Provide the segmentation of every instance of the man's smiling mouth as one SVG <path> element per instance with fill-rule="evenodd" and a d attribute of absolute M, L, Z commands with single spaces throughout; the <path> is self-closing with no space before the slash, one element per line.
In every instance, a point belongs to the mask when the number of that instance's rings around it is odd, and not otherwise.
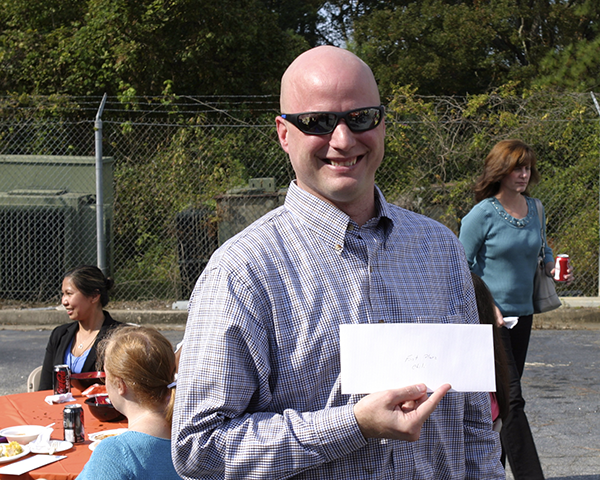
<path fill-rule="evenodd" d="M 340 166 L 345 167 L 349 167 L 355 165 L 358 161 L 362 159 L 362 155 L 349 160 L 341 161 L 337 161 L 329 159 L 325 159 L 326 163 L 336 167 Z"/>

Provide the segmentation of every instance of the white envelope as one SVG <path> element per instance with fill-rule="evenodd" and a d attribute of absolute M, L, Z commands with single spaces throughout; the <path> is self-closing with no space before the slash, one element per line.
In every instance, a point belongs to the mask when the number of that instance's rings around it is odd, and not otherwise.
<path fill-rule="evenodd" d="M 492 325 L 440 324 L 403 323 L 399 324 L 362 324 L 340 325 L 341 386 L 343 394 L 364 394 L 416 384 L 423 383 L 432 391 L 448 382 L 452 387 L 451 391 L 468 392 L 492 392 L 496 390 Z"/>

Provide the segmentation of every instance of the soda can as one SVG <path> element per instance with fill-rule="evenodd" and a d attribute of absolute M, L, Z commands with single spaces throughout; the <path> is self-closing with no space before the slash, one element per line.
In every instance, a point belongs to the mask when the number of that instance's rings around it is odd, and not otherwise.
<path fill-rule="evenodd" d="M 564 254 L 560 254 L 556 256 L 555 267 L 554 280 L 562 282 L 566 281 L 566 277 L 568 273 L 568 269 L 570 265 L 569 255 Z"/>
<path fill-rule="evenodd" d="M 60 394 L 65 394 L 71 392 L 71 374 L 70 367 L 65 364 L 61 365 L 55 365 L 53 373 L 53 387 L 55 395 Z"/>
<path fill-rule="evenodd" d="M 85 442 L 84 419 L 84 411 L 82 405 L 78 404 L 64 406 L 63 416 L 64 440 L 73 443 L 81 443 Z"/>

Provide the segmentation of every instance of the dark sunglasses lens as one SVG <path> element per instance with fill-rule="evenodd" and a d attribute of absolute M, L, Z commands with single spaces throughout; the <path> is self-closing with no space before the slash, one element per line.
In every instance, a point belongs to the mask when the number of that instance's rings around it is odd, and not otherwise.
<path fill-rule="evenodd" d="M 302 131 L 306 133 L 317 134 L 324 134 L 332 132 L 336 122 L 336 117 L 334 114 L 324 113 L 308 113 L 306 114 L 298 115 L 297 121 L 297 125 L 300 129 Z"/>
<path fill-rule="evenodd" d="M 320 112 L 312 112 L 310 113 L 298 114 L 294 119 L 290 118 L 301 131 L 308 134 L 319 135 L 323 135 L 332 133 L 338 122 L 338 115 L 334 113 Z M 375 107 L 359 109 L 348 112 L 343 117 L 348 127 L 355 132 L 363 132 L 377 127 L 381 121 L 382 115 L 381 109 Z"/>
<path fill-rule="evenodd" d="M 369 108 L 365 109 L 360 109 L 348 113 L 345 118 L 347 124 L 352 131 L 366 131 L 374 128 L 381 122 L 381 113 L 379 109 L 375 108 Z"/>

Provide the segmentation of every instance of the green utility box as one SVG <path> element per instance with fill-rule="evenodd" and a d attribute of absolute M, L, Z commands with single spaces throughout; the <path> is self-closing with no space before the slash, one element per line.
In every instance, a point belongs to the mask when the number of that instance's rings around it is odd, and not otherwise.
<path fill-rule="evenodd" d="M 288 189 L 276 191 L 274 178 L 254 178 L 249 180 L 248 186 L 229 190 L 225 195 L 217 196 L 217 214 L 219 219 L 218 236 L 218 242 L 220 246 L 227 240 L 270 211 L 283 204 Z"/>
<path fill-rule="evenodd" d="M 97 264 L 96 207 L 96 174 L 94 157 L 68 156 L 31 156 L 11 155 L 0 157 L 0 297 L 30 301 L 46 301 L 59 295 L 62 276 L 67 270 L 82 264 Z M 104 225 L 109 263 L 111 258 L 112 219 L 113 215 L 113 158 L 103 158 L 103 169 Z"/>

